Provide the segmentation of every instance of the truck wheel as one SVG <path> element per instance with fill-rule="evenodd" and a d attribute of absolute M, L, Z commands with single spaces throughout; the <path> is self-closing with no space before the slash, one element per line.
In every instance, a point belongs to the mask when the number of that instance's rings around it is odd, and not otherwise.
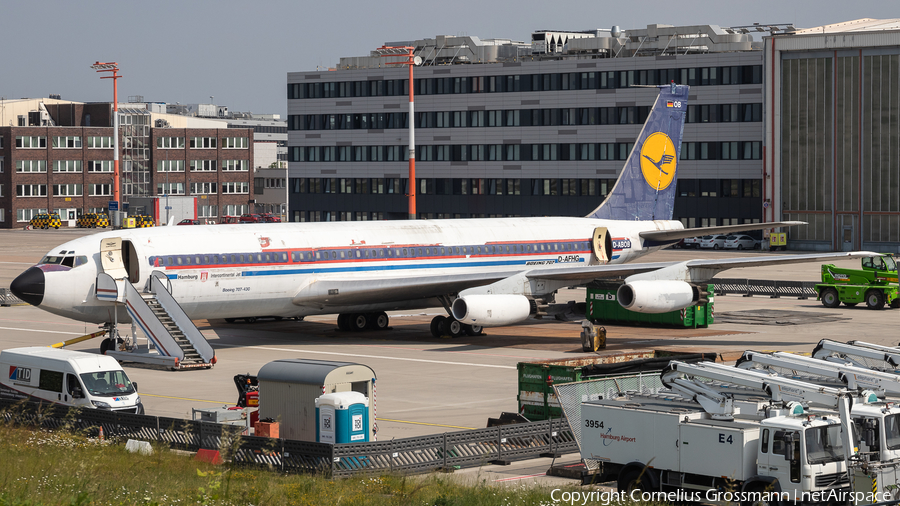
<path fill-rule="evenodd" d="M 866 294 L 866 302 L 867 308 L 876 310 L 880 310 L 884 308 L 884 297 L 883 293 L 879 290 L 871 289 Z"/>
<path fill-rule="evenodd" d="M 897 298 L 893 300 L 890 305 L 893 308 L 900 308 L 900 298 Z"/>
<path fill-rule="evenodd" d="M 828 287 L 823 290 L 820 295 L 820 298 L 824 306 L 828 308 L 836 308 L 840 305 L 840 301 L 837 290 L 831 287 Z"/>
<path fill-rule="evenodd" d="M 635 490 L 648 491 L 652 489 L 650 482 L 649 469 L 642 470 L 634 469 L 619 476 L 617 483 L 618 492 L 630 493 Z"/>

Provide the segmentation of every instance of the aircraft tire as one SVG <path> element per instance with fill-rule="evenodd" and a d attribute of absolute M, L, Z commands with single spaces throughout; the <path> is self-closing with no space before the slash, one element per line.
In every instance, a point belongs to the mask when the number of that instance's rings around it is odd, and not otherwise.
<path fill-rule="evenodd" d="M 465 333 L 464 328 L 464 324 L 453 318 L 445 318 L 442 327 L 443 332 L 441 333 L 444 335 L 448 335 L 454 338 L 460 337 Z"/>
<path fill-rule="evenodd" d="M 350 331 L 349 319 L 349 315 L 343 313 L 338 315 L 337 319 L 337 323 L 339 330 L 344 331 Z"/>
<path fill-rule="evenodd" d="M 111 338 L 106 338 L 101 341 L 100 347 L 100 351 L 101 355 L 105 355 L 106 353 L 110 348 L 112 343 L 110 339 Z"/>
<path fill-rule="evenodd" d="M 224 319 L 226 323 L 233 323 L 235 322 L 235 318 L 226 318 Z"/>
<path fill-rule="evenodd" d="M 443 337 L 443 324 L 446 317 L 439 315 L 433 318 L 430 325 L 430 330 L 433 337 L 438 338 Z"/>
<path fill-rule="evenodd" d="M 257 322 L 257 318 L 255 317 L 246 317 L 244 319 L 246 323 L 255 323 Z"/>
<path fill-rule="evenodd" d="M 375 313 L 369 314 L 369 322 L 368 326 L 370 330 L 386 330 L 389 324 L 389 319 L 388 315 L 384 312 Z"/>
<path fill-rule="evenodd" d="M 483 334 L 483 326 L 463 324 L 463 329 L 466 335 L 471 336 L 478 336 Z"/>
<path fill-rule="evenodd" d="M 349 321 L 351 330 L 356 331 L 361 331 L 366 329 L 371 319 L 371 315 L 366 313 L 355 313 L 350 316 Z"/>

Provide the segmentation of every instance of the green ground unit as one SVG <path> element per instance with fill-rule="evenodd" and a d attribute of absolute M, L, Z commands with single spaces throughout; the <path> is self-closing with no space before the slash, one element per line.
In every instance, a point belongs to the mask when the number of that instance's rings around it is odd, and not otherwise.
<path fill-rule="evenodd" d="M 900 307 L 897 263 L 891 255 L 880 255 L 862 258 L 861 269 L 851 269 L 839 268 L 832 264 L 826 264 L 821 267 L 821 283 L 816 285 L 818 297 L 826 307 L 833 308 L 837 307 L 842 303 L 851 307 L 864 302 L 868 308 L 878 310 L 883 309 L 886 304 L 894 308 Z"/>

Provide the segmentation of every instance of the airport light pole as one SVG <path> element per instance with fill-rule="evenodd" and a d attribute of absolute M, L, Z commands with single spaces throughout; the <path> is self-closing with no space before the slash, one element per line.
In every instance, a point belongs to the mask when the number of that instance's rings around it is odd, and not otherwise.
<path fill-rule="evenodd" d="M 117 80 L 121 77 L 118 73 L 119 69 L 116 62 L 109 62 L 103 63 L 98 61 L 90 67 L 98 72 L 110 72 L 113 74 L 101 76 L 101 79 L 113 79 L 114 100 L 113 105 L 114 116 L 113 121 L 114 133 L 113 137 L 114 145 L 114 200 L 120 205 L 120 177 L 119 154 L 119 141 L 118 136 L 119 132 L 118 117 Z"/>
<path fill-rule="evenodd" d="M 388 65 L 407 65 L 409 69 L 409 146 L 408 151 L 409 167 L 408 200 L 409 198 L 408 216 L 410 220 L 416 220 L 416 204 L 415 151 L 414 120 L 414 90 L 413 67 L 422 64 L 422 58 L 414 54 L 414 47 L 408 46 L 382 46 L 375 51 L 382 57 L 405 57 L 406 61 L 387 62 Z"/>

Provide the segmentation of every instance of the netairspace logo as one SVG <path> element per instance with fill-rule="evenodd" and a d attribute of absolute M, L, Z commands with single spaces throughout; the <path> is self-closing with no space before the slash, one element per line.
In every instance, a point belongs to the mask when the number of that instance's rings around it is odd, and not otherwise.
<path fill-rule="evenodd" d="M 578 505 L 599 504 L 605 506 L 631 501 L 636 502 L 722 502 L 736 504 L 749 502 L 754 503 L 764 502 L 771 503 L 787 501 L 809 503 L 847 503 L 851 504 L 872 503 L 891 500 L 890 492 L 877 493 L 865 492 L 853 492 L 835 489 L 811 492 L 796 491 L 792 494 L 788 492 L 761 491 L 727 491 L 709 490 L 705 492 L 680 490 L 669 492 L 634 490 L 630 492 L 608 491 L 565 491 L 555 488 L 551 493 L 551 501 L 557 504 Z"/>

